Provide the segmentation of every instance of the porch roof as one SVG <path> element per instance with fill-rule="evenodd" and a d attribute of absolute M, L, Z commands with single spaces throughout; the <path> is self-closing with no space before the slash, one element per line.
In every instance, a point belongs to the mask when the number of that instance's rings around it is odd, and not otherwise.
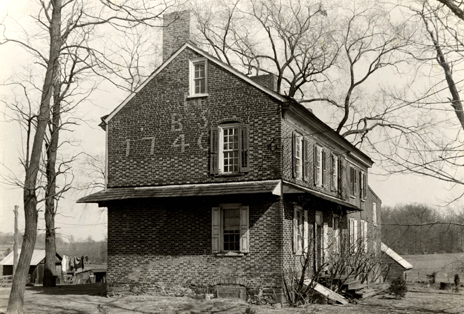
<path fill-rule="evenodd" d="M 111 188 L 77 199 L 77 203 L 98 203 L 108 201 L 130 199 L 166 197 L 210 196 L 219 195 L 244 194 L 269 193 L 269 194 L 280 195 L 280 180 L 269 180 L 265 181 L 229 182 L 221 183 L 199 184 L 171 185 L 167 186 L 137 187 Z"/>
<path fill-rule="evenodd" d="M 283 181 L 283 194 L 293 194 L 308 193 L 320 198 L 333 202 L 346 207 L 352 210 L 357 211 L 362 211 L 362 209 L 350 203 L 340 199 L 336 197 L 325 194 L 318 191 L 303 187 L 293 183 L 285 181 Z"/>
<path fill-rule="evenodd" d="M 385 244 L 382 241 L 381 246 L 381 250 L 388 256 L 396 262 L 402 267 L 406 270 L 412 269 L 413 267 L 413 265 L 411 264 L 394 251 Z"/>

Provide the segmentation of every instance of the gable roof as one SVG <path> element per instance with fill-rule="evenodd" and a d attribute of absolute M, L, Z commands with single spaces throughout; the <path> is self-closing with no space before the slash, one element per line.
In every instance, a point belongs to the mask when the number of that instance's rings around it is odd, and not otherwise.
<path fill-rule="evenodd" d="M 381 244 L 381 248 L 382 252 L 383 252 L 397 263 L 406 270 L 408 270 L 413 268 L 413 265 L 408 262 L 398 254 L 382 242 Z"/>
<path fill-rule="evenodd" d="M 33 251 L 32 260 L 31 258 L 30 266 L 35 266 L 40 263 L 44 258 L 45 260 L 46 251 L 37 249 Z M 1 262 L 0 260 L 0 265 L 13 265 L 14 261 L 14 253 L 12 250 Z M 56 255 L 59 260 L 61 260 L 61 256 L 57 253 Z M 18 258 L 21 253 L 21 249 L 19 249 L 18 252 Z"/>
<path fill-rule="evenodd" d="M 227 71 L 231 73 L 262 91 L 272 97 L 279 101 L 284 102 L 288 100 L 281 95 L 261 85 L 242 73 L 225 63 L 216 58 L 208 53 L 197 47 L 193 44 L 188 42 L 181 47 L 156 69 L 137 89 L 130 94 L 127 98 L 106 117 L 102 117 L 102 119 L 106 124 L 139 92 L 170 63 L 183 51 L 188 48 L 201 55 L 210 61 Z"/>
<path fill-rule="evenodd" d="M 194 43 L 187 42 L 174 53 L 164 62 L 134 91 L 118 106 L 108 115 L 101 117 L 102 123 L 98 124 L 106 131 L 106 124 L 131 100 L 155 77 L 168 65 L 183 51 L 186 49 L 190 49 L 220 67 L 270 96 L 276 100 L 286 105 L 285 107 L 293 106 L 301 110 L 309 117 L 324 128 L 325 128 L 328 133 L 339 138 L 346 145 L 359 153 L 359 157 L 366 160 L 368 166 L 372 166 L 373 162 L 368 155 L 363 152 L 317 117 L 313 112 L 294 99 L 287 96 L 284 96 L 258 83 L 248 76 L 242 73 L 231 66 L 218 59 L 207 52 L 197 47 Z M 354 155 L 352 156 L 355 158 L 358 156 Z"/>

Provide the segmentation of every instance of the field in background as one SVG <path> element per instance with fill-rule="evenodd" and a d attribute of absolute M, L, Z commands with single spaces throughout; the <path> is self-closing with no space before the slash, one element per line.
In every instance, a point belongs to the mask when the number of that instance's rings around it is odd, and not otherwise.
<path fill-rule="evenodd" d="M 446 254 L 435 254 L 413 255 L 402 255 L 403 258 L 413 265 L 413 269 L 408 273 L 407 278 L 408 281 L 428 281 L 427 275 L 437 271 L 436 282 L 454 282 L 454 275 L 458 273 L 461 280 L 461 283 L 464 282 L 464 253 L 448 253 Z"/>

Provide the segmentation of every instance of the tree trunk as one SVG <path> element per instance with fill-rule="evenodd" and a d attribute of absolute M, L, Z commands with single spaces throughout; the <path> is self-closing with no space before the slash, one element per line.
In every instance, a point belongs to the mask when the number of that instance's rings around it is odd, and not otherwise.
<path fill-rule="evenodd" d="M 61 11 L 62 7 L 61 0 L 52 1 L 53 6 L 52 19 L 50 25 L 50 47 L 48 63 L 43 85 L 39 113 L 30 158 L 30 163 L 26 165 L 26 170 L 25 183 L 23 189 L 23 195 L 25 218 L 25 227 L 22 248 L 13 282 L 8 305 L 7 314 L 16 314 L 23 313 L 24 298 L 25 286 L 32 256 L 34 250 L 37 234 L 37 222 L 38 218 L 36 189 L 37 179 L 46 129 L 50 118 L 50 102 L 54 78 L 55 64 L 58 60 L 61 43 Z"/>
<path fill-rule="evenodd" d="M 31 260 L 36 240 L 37 232 L 37 221 L 38 216 L 36 208 L 37 200 L 35 193 L 35 189 L 31 190 L 24 189 L 24 196 L 25 227 L 22 246 L 21 247 L 21 252 L 12 284 L 12 287 L 9 300 L 7 312 L 9 314 L 23 313 L 24 293 Z"/>
<path fill-rule="evenodd" d="M 56 182 L 57 178 L 56 169 L 56 162 L 59 138 L 61 109 L 61 103 L 60 94 L 61 92 L 59 76 L 59 63 L 58 60 L 55 64 L 55 73 L 53 93 L 53 101 L 52 120 L 50 128 L 50 142 L 47 151 L 47 163 L 46 167 L 47 185 L 45 195 L 45 210 L 46 238 L 45 247 L 46 253 L 44 269 L 43 287 L 53 287 L 57 285 L 54 277 L 56 275 L 55 264 L 56 257 L 55 228 L 55 220 L 56 210 L 55 206 L 56 192 Z"/>

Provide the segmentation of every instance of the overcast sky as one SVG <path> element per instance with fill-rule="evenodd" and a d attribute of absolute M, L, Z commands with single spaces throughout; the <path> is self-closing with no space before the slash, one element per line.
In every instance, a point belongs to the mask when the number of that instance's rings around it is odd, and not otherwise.
<path fill-rule="evenodd" d="M 374 167 L 369 176 L 369 184 L 383 201 L 383 205 L 393 206 L 397 204 L 414 203 L 425 203 L 431 205 L 442 205 L 444 201 L 451 199 L 458 192 L 449 190 L 450 186 L 439 181 L 415 175 L 398 175 L 387 177 L 374 175 L 379 170 Z M 58 233 L 65 238 L 71 237 L 84 239 L 91 235 L 95 240 L 102 240 L 106 232 L 106 210 L 93 205 L 75 204 L 76 199 L 82 195 L 75 191 L 66 195 L 66 199 L 59 203 L 60 212 L 57 218 Z M 77 151 L 84 151 L 93 155 L 104 155 L 105 133 L 98 126 L 100 117 L 112 111 L 121 101 L 125 95 L 114 87 L 108 86 L 92 97 L 97 106 L 85 106 L 81 109 L 81 114 L 85 114 L 86 123 L 80 125 L 72 135 L 78 144 L 73 148 Z M 9 122 L 5 115 L 8 111 L 2 102 L 0 108 L 0 172 L 4 176 L 10 172 L 15 173 L 21 173 L 18 156 L 22 149 L 22 136 L 18 124 L 14 122 Z M 24 216 L 22 202 L 22 190 L 8 185 L 3 182 L 0 186 L 0 232 L 13 232 L 14 220 L 13 210 L 15 204 L 20 206 L 20 230 L 24 225 Z M 31 57 L 19 47 L 14 45 L 2 45 L 0 49 L 0 82 L 4 82 L 15 74 L 16 70 L 20 68 Z M 0 5 L 0 16 L 4 16 L 6 12 L 17 20 L 22 21 L 28 19 L 29 1 L 1 0 Z M 0 97 L 11 96 L 9 88 L 1 88 Z M 39 232 L 43 231 L 44 227 L 42 210 L 39 220 Z M 460 206 L 459 202 L 453 206 Z"/>

